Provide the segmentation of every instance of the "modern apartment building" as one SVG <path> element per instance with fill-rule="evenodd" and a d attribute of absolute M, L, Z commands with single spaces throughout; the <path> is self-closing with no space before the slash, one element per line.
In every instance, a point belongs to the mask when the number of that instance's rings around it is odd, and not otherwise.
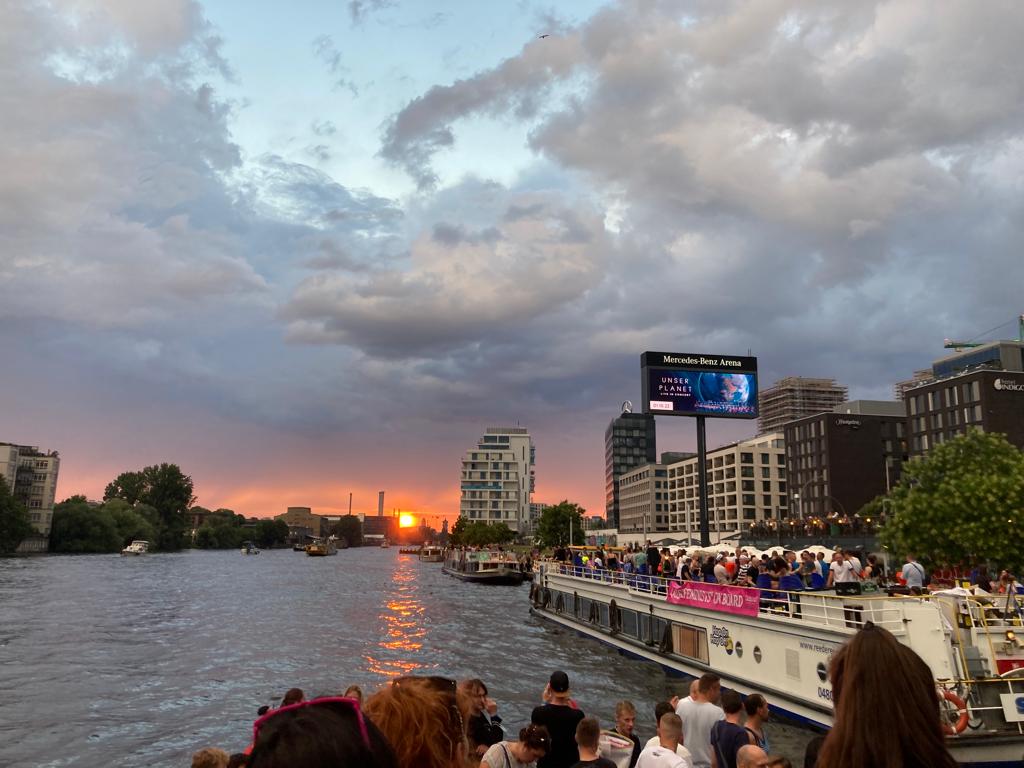
<path fill-rule="evenodd" d="M 625 410 L 620 416 L 610 421 L 605 433 L 605 460 L 606 520 L 608 528 L 618 528 L 620 523 L 620 480 L 624 474 L 639 466 L 656 462 L 656 429 L 654 416 L 650 414 L 635 414 Z"/>
<path fill-rule="evenodd" d="M 792 514 L 797 518 L 823 518 L 832 514 L 852 516 L 867 502 L 884 493 L 900 480 L 902 464 L 908 456 L 904 403 L 896 401 L 850 401 L 832 410 L 793 421 L 785 426 L 785 442 Z"/>
<path fill-rule="evenodd" d="M 27 507 L 35 533 L 23 542 L 19 548 L 18 552 L 47 552 L 52 519 L 60 461 L 57 451 L 42 452 L 36 446 L 24 446 L 0 442 L 0 476 L 4 477 L 14 497 Z"/>
<path fill-rule="evenodd" d="M 619 490 L 619 519 L 618 530 L 619 534 L 634 533 L 642 533 L 646 534 L 668 532 L 670 523 L 667 471 L 666 465 L 659 463 L 653 463 L 639 466 L 624 473 L 618 480 Z"/>
<path fill-rule="evenodd" d="M 783 434 L 774 432 L 712 450 L 707 455 L 709 529 L 713 539 L 727 537 L 757 522 L 783 519 L 788 516 L 787 476 Z M 695 456 L 667 465 L 669 530 L 698 540 L 700 531 L 700 502 L 698 460 Z"/>
<path fill-rule="evenodd" d="M 758 434 L 764 434 L 781 431 L 788 422 L 804 417 L 831 410 L 846 401 L 848 396 L 847 387 L 837 384 L 835 379 L 796 377 L 787 377 L 762 390 L 759 396 L 759 407 Z"/>
<path fill-rule="evenodd" d="M 514 531 L 526 533 L 530 528 L 531 512 L 530 503 L 535 484 L 535 449 L 528 430 L 520 427 L 491 427 L 477 442 L 475 447 L 467 451 L 462 460 L 460 515 L 471 521 L 482 521 L 490 523 L 504 523 Z"/>

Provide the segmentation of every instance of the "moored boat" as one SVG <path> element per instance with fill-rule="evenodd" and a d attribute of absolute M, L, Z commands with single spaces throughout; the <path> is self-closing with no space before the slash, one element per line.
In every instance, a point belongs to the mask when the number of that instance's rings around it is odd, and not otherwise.
<path fill-rule="evenodd" d="M 498 550 L 486 550 L 474 551 L 462 549 L 450 549 L 444 559 L 443 572 L 464 581 L 493 584 L 521 584 L 527 577 L 513 554 Z"/>
<path fill-rule="evenodd" d="M 419 552 L 419 559 L 423 562 L 444 562 L 444 549 L 437 545 L 427 544 L 422 547 Z"/>
<path fill-rule="evenodd" d="M 145 540 L 133 540 L 130 544 L 121 550 L 121 555 L 128 556 L 140 555 L 148 553 L 149 546 L 149 542 Z"/>
<path fill-rule="evenodd" d="M 884 593 L 841 595 L 831 591 L 782 591 L 663 579 L 546 563 L 540 565 L 531 594 L 532 609 L 538 616 L 676 672 L 697 676 L 712 670 L 721 676 L 724 685 L 743 694 L 764 693 L 783 716 L 821 729 L 832 723 L 832 692 L 827 673 L 832 653 L 869 621 L 890 631 L 899 641 L 913 649 L 930 667 L 947 716 L 948 749 L 964 765 L 1019 766 L 1024 752 L 1024 650 L 1018 637 L 1024 615 L 1024 601 L 1019 597 L 974 595 L 965 590 L 951 590 L 923 597 L 888 595 Z"/>

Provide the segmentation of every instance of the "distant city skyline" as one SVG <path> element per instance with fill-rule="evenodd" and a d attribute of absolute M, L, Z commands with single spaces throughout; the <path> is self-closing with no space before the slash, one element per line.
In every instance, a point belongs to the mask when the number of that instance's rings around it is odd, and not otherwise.
<path fill-rule="evenodd" d="M 377 490 L 387 490 L 387 506 L 456 521 L 461 456 L 488 425 L 520 423 L 536 445 L 536 501 L 577 501 L 591 514 L 605 514 L 604 431 L 624 400 L 640 403 L 640 356 L 646 349 L 757 356 L 762 384 L 788 376 L 829 377 L 848 385 L 850 398 L 882 399 L 941 354 L 943 339 L 1014 337 L 1023 281 L 1024 75 L 1013 66 L 1024 31 L 1024 5 L 910 0 L 704 3 L 577 0 L 505 3 L 300 0 L 290 5 L 187 0 L 57 0 L 46 4 L 15 0 L 0 7 L 0 374 L 0 440 L 61 452 L 57 500 L 79 492 L 96 499 L 117 474 L 166 460 L 193 477 L 199 505 L 267 518 L 299 504 L 327 514 L 375 510 Z M 659 451 L 693 450 L 693 425 L 686 419 L 658 419 Z M 708 423 L 709 448 L 753 436 L 752 422 Z"/>

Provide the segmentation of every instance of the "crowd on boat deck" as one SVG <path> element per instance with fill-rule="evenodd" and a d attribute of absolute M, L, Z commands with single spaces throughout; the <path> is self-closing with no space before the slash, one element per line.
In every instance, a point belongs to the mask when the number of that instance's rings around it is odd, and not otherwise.
<path fill-rule="evenodd" d="M 1024 588 L 1009 571 L 1004 570 L 994 579 L 985 563 L 969 569 L 965 566 L 939 568 L 930 572 L 911 554 L 899 568 L 887 570 L 879 556 L 838 548 L 826 554 L 824 549 L 797 551 L 780 548 L 758 554 L 739 547 L 710 554 L 706 549 L 688 556 L 684 551 L 655 546 L 648 541 L 646 547 L 630 546 L 621 551 L 606 549 L 560 548 L 555 550 L 554 559 L 584 575 L 597 570 L 613 574 L 630 574 L 772 589 L 825 589 L 844 583 L 868 584 L 882 588 L 904 589 L 911 593 L 921 593 L 928 587 L 941 589 L 965 581 L 989 593 L 1024 594 Z"/>
<path fill-rule="evenodd" d="M 342 694 L 308 698 L 300 688 L 289 689 L 276 708 L 260 707 L 251 734 L 239 733 L 239 743 L 249 746 L 233 754 L 210 746 L 194 753 L 192 768 L 551 768 L 791 768 L 789 759 L 773 753 L 764 729 L 770 704 L 764 695 L 723 690 L 719 676 L 711 672 L 692 682 L 687 695 L 641 708 L 653 714 L 654 736 L 644 741 L 636 734 L 639 711 L 633 701 L 617 701 L 614 723 L 602 723 L 585 713 L 588 700 L 613 701 L 614 692 L 587 689 L 586 682 L 575 692 L 565 671 L 554 671 L 527 723 L 517 730 L 503 721 L 485 683 L 481 679 L 455 680 L 433 676 L 396 677 L 365 699 L 359 686 L 351 686 Z M 834 654 L 829 670 L 836 717 L 832 730 L 810 742 L 803 763 L 806 768 L 912 768 L 953 768 L 956 764 L 946 750 L 939 705 L 929 667 L 912 650 L 899 644 L 889 632 L 869 624 Z"/>

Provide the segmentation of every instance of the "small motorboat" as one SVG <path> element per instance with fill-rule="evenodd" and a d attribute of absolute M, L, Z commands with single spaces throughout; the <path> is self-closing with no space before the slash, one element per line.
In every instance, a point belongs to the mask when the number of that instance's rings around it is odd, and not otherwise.
<path fill-rule="evenodd" d="M 317 539 L 306 547 L 306 555 L 318 557 L 337 555 L 337 547 L 332 537 L 327 539 Z"/>
<path fill-rule="evenodd" d="M 241 550 L 241 554 L 246 555 L 256 555 L 260 554 L 260 550 L 253 541 L 245 541 L 242 545 Z"/>
<path fill-rule="evenodd" d="M 148 553 L 150 543 L 145 540 L 133 540 L 130 544 L 121 551 L 121 555 L 140 555 Z"/>

